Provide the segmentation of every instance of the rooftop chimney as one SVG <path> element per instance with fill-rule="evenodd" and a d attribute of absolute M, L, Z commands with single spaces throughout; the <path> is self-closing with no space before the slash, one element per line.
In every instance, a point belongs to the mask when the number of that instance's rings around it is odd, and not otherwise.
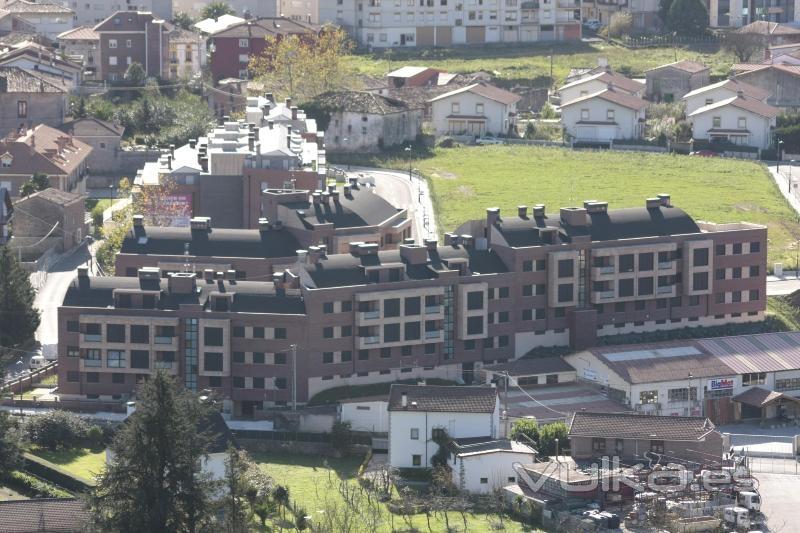
<path fill-rule="evenodd" d="M 412 245 L 412 247 L 415 243 L 414 239 L 412 238 L 406 238 L 404 239 L 403 240 L 403 244 L 406 245 Z"/>
<path fill-rule="evenodd" d="M 338 204 L 340 202 L 339 197 L 340 192 L 335 190 L 330 193 L 331 198 L 335 204 Z"/>
<path fill-rule="evenodd" d="M 189 146 L 191 149 L 195 149 L 197 144 L 197 140 L 195 139 L 190 139 L 189 142 Z"/>
<path fill-rule="evenodd" d="M 88 267 L 86 266 L 79 266 L 77 270 L 79 279 L 80 278 L 88 278 Z"/>
<path fill-rule="evenodd" d="M 214 273 L 213 269 L 208 268 L 203 270 L 203 279 L 208 283 L 212 282 L 214 278 Z"/>
<path fill-rule="evenodd" d="M 269 92 L 266 92 L 265 95 L 265 99 L 269 101 L 269 102 L 273 102 L 275 101 L 273 93 Z"/>
<path fill-rule="evenodd" d="M 140 227 L 144 226 L 144 219 L 143 215 L 137 214 L 133 216 L 133 223 L 134 227 Z"/>
<path fill-rule="evenodd" d="M 743 98 L 744 96 L 744 92 L 742 90 L 738 90 L 737 93 L 737 97 L 739 98 Z"/>
<path fill-rule="evenodd" d="M 444 244 L 448 246 L 453 246 L 457 245 L 457 235 L 449 232 L 444 234 Z"/>
<path fill-rule="evenodd" d="M 267 121 L 268 129 L 271 130 L 273 129 L 274 125 L 274 120 L 270 119 L 268 120 Z"/>
<path fill-rule="evenodd" d="M 533 214 L 534 218 L 544 218 L 545 216 L 545 205 L 543 204 L 538 204 L 533 207 Z"/>
<path fill-rule="evenodd" d="M 655 197 L 651 198 L 647 198 L 646 201 L 646 208 L 649 209 L 656 209 L 660 207 L 661 203 L 659 198 Z"/>
<path fill-rule="evenodd" d="M 231 269 L 227 269 L 225 273 L 225 279 L 229 281 L 234 282 L 236 281 L 236 270 Z"/>
<path fill-rule="evenodd" d="M 472 235 L 467 234 L 463 234 L 459 237 L 462 243 L 465 247 L 470 247 L 474 244 Z"/>
<path fill-rule="evenodd" d="M 292 99 L 291 97 L 287 97 L 286 99 L 285 97 L 285 105 L 287 108 L 291 108 L 292 104 Z"/>
<path fill-rule="evenodd" d="M 499 221 L 500 217 L 500 208 L 496 207 L 486 208 L 487 218 L 487 226 L 492 226 Z"/>
<path fill-rule="evenodd" d="M 403 392 L 402 394 L 401 392 L 401 407 L 403 408 L 407 408 L 408 404 L 408 400 L 407 393 Z"/>
<path fill-rule="evenodd" d="M 191 294 L 195 292 L 196 286 L 196 275 L 192 272 L 175 272 L 169 274 L 168 281 L 168 289 L 171 294 Z"/>
<path fill-rule="evenodd" d="M 556 244 L 556 238 L 558 229 L 554 227 L 543 227 L 539 229 L 539 233 L 541 241 L 546 244 Z"/>
<path fill-rule="evenodd" d="M 334 184 L 330 184 L 332 185 L 328 185 L 327 188 L 328 192 L 331 193 L 335 191 L 336 189 L 336 185 Z"/>
<path fill-rule="evenodd" d="M 602 202 L 594 200 L 584 202 L 584 207 L 589 214 L 602 213 L 607 213 L 608 202 Z"/>
<path fill-rule="evenodd" d="M 298 110 L 297 106 L 291 106 L 290 111 L 291 109 L 291 114 L 292 120 L 297 120 Z"/>
<path fill-rule="evenodd" d="M 350 187 L 349 185 L 344 185 L 343 189 L 344 193 L 345 196 L 347 197 L 351 196 L 351 192 Z"/>
<path fill-rule="evenodd" d="M 425 239 L 424 242 L 426 247 L 429 252 L 436 252 L 438 243 L 436 239 Z"/>
<path fill-rule="evenodd" d="M 363 242 L 357 241 L 353 241 L 355 242 L 350 242 L 348 245 L 348 249 L 350 254 L 357 255 L 359 254 L 359 248 L 362 243 L 363 245 Z"/>
<path fill-rule="evenodd" d="M 308 255 L 308 251 L 306 250 L 296 250 L 297 260 L 298 264 L 304 264 L 306 261 Z"/>
<path fill-rule="evenodd" d="M 586 226 L 587 222 L 586 209 L 577 207 L 560 208 L 560 215 L 562 223 L 571 226 Z"/>
<path fill-rule="evenodd" d="M 657 195 L 658 199 L 659 197 L 660 202 L 663 207 L 671 207 L 671 198 L 669 194 L 665 193 L 662 193 Z"/>
<path fill-rule="evenodd" d="M 271 229 L 271 225 L 268 219 L 263 217 L 258 219 L 258 221 L 259 231 L 263 231 L 261 232 L 267 231 Z"/>
<path fill-rule="evenodd" d="M 201 169 L 202 172 L 207 173 L 208 171 L 208 157 L 206 156 L 202 156 L 199 158 L 199 162 Z"/>
<path fill-rule="evenodd" d="M 207 231 L 211 229 L 211 218 L 198 216 L 190 219 L 190 226 L 191 230 L 202 230 Z"/>
<path fill-rule="evenodd" d="M 523 205 L 521 205 L 517 207 L 518 211 L 518 216 L 521 218 L 527 218 L 527 206 Z"/>

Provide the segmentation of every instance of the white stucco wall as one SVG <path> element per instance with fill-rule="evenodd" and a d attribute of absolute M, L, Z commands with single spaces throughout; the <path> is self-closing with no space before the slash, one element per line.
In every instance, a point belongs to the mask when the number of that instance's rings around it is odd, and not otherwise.
<path fill-rule="evenodd" d="M 568 134 L 580 140 L 612 141 L 610 140 L 640 138 L 643 128 L 639 126 L 639 118 L 644 116 L 644 109 L 640 112 L 619 105 L 600 98 L 593 98 L 582 102 L 562 107 L 562 114 L 561 121 Z M 617 125 L 578 125 L 579 121 L 602 122 L 607 121 L 607 110 L 614 110 L 614 121 Z M 584 109 L 589 111 L 588 118 L 582 119 L 581 113 Z"/>
<path fill-rule="evenodd" d="M 387 433 L 389 429 L 388 412 L 387 408 L 388 406 L 388 401 L 365 401 L 363 402 L 354 402 L 342 403 L 340 406 L 340 418 L 342 422 L 350 422 L 352 431 L 364 431 L 376 433 Z"/>
<path fill-rule="evenodd" d="M 462 457 L 453 457 L 451 464 L 453 480 L 456 486 L 471 493 L 480 494 L 486 494 L 504 486 L 517 481 L 517 475 L 513 467 L 515 463 L 525 464 L 534 463 L 534 453 L 503 451 Z M 487 482 L 482 484 L 482 478 Z"/>
<path fill-rule="evenodd" d="M 482 115 L 486 118 L 484 134 L 489 133 L 493 135 L 505 135 L 510 125 L 515 123 L 515 119 L 509 117 L 509 113 L 516 113 L 516 104 L 506 105 L 470 92 L 463 92 L 431 102 L 431 121 L 437 135 L 450 135 L 448 115 L 473 116 Z M 482 114 L 476 111 L 476 104 L 483 104 L 483 110 Z M 458 103 L 459 112 L 453 112 L 453 103 Z M 480 135 L 479 131 L 467 132 L 467 134 Z"/>
<path fill-rule="evenodd" d="M 499 423 L 499 406 L 494 413 L 460 413 L 389 411 L 389 463 L 393 468 L 413 468 L 412 455 L 421 455 L 421 464 L 416 467 L 430 467 L 431 457 L 438 451 L 438 444 L 431 440 L 432 430 L 436 428 L 445 428 L 451 438 L 464 438 L 490 436 L 497 438 Z M 411 439 L 411 428 L 418 429 L 419 439 Z"/>
<path fill-rule="evenodd" d="M 773 141 L 771 129 L 775 124 L 775 119 L 767 118 L 733 106 L 727 105 L 688 118 L 693 127 L 693 138 L 709 140 L 711 136 L 708 132 L 713 126 L 713 117 L 721 117 L 719 129 L 738 130 L 738 119 L 741 117 L 746 119 L 746 128 L 749 134 L 743 144 L 764 149 L 768 148 Z"/>

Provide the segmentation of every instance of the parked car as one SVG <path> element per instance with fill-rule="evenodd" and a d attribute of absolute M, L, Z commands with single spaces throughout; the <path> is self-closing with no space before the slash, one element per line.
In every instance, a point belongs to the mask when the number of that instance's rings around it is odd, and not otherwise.
<path fill-rule="evenodd" d="M 486 136 L 488 137 L 481 137 L 475 140 L 476 144 L 481 145 L 495 145 L 504 144 L 504 140 L 496 137 Z"/>
<path fill-rule="evenodd" d="M 599 20 L 595 19 L 592 19 L 584 21 L 583 26 L 595 32 L 599 30 L 603 25 Z"/>
<path fill-rule="evenodd" d="M 45 359 L 43 355 L 34 355 L 29 362 L 29 366 L 30 370 L 35 370 L 39 369 L 43 367 L 49 362 Z"/>

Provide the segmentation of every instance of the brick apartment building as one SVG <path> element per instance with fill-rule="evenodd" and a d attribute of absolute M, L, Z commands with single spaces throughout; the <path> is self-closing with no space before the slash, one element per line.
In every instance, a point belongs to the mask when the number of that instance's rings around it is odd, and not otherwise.
<path fill-rule="evenodd" d="M 96 79 L 112 81 L 122 80 L 129 66 L 135 62 L 141 64 L 148 77 L 165 78 L 169 77 L 169 35 L 170 29 L 166 22 L 149 12 L 125 11 L 118 11 L 92 28 L 98 37 L 98 48 L 95 54 L 97 70 Z"/>
<path fill-rule="evenodd" d="M 236 271 L 205 271 L 200 279 L 188 267 L 163 279 L 159 268 L 140 269 L 137 278 L 92 278 L 80 275 L 70 288 L 59 311 L 59 373 L 61 394 L 92 398 L 125 397 L 155 366 L 168 366 L 194 389 L 212 389 L 229 400 L 225 407 L 238 416 L 250 416 L 267 406 L 291 401 L 293 392 L 300 403 L 329 387 L 420 377 L 472 378 L 475 368 L 518 357 L 537 346 L 592 344 L 599 335 L 762 319 L 765 304 L 766 227 L 754 225 L 696 223 L 664 195 L 639 208 L 608 211 L 605 202 L 587 202 L 583 208 L 567 208 L 548 218 L 543 206 L 519 207 L 516 215 L 501 217 L 498 209 L 489 209 L 486 220 L 467 222 L 456 234 L 446 234 L 445 243 L 403 244 L 396 250 L 379 251 L 377 244 L 351 243 L 349 253 L 328 255 L 320 246 L 299 252 L 290 266 L 273 274 L 272 282 L 235 280 Z M 292 345 L 296 348 L 297 386 L 291 381 Z"/>
<path fill-rule="evenodd" d="M 282 38 L 289 35 L 298 35 L 315 34 L 320 31 L 320 27 L 309 23 L 282 17 L 273 17 L 254 20 L 247 20 L 230 26 L 210 35 L 208 39 L 208 45 L 211 52 L 209 67 L 215 82 L 225 78 L 234 78 L 249 79 L 248 66 L 250 60 L 262 54 L 269 41 Z"/>
<path fill-rule="evenodd" d="M 219 124 L 205 136 L 170 151 L 156 162 L 146 163 L 135 179 L 135 186 L 145 187 L 171 181 L 175 186 L 175 199 L 185 205 L 183 221 L 169 224 L 162 222 L 157 225 L 188 225 L 192 216 L 210 216 L 216 227 L 233 228 L 259 228 L 259 220 L 265 216 L 262 210 L 262 193 L 268 189 L 289 189 L 316 190 L 325 187 L 326 175 L 326 159 L 323 133 L 317 131 L 316 121 L 306 117 L 305 113 L 292 104 L 291 97 L 278 104 L 270 93 L 262 97 L 248 97 L 244 120 L 233 121 L 226 117 L 221 118 Z M 230 209 L 234 205 L 240 205 L 241 209 Z"/>
<path fill-rule="evenodd" d="M 237 280 L 258 279 L 271 280 L 274 265 L 290 265 L 296 262 L 298 250 L 319 245 L 325 254 L 346 252 L 352 240 L 377 244 L 383 249 L 396 249 L 411 232 L 411 222 L 405 209 L 398 209 L 379 196 L 353 183 L 345 187 L 341 195 L 332 185 L 325 193 L 296 190 L 267 190 L 264 195 L 265 201 L 264 216 L 258 229 L 236 229 L 212 228 L 213 219 L 193 218 L 191 228 L 145 226 L 141 215 L 134 217 L 134 228 L 126 237 L 116 258 L 115 269 L 118 276 L 135 277 L 140 267 L 157 267 L 165 278 L 169 273 L 189 270 L 200 275 L 209 267 L 213 272 L 235 270 Z"/>

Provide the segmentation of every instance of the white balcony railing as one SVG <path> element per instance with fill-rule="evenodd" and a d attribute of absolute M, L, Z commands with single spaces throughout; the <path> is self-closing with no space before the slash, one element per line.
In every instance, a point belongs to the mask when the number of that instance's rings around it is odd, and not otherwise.
<path fill-rule="evenodd" d="M 601 274 L 613 274 L 615 271 L 615 267 L 612 265 L 608 266 L 604 266 L 596 267 L 597 271 Z"/>
<path fill-rule="evenodd" d="M 101 367 L 102 365 L 102 360 L 98 359 L 85 359 L 84 362 L 84 367 Z"/>
<path fill-rule="evenodd" d="M 441 332 L 437 330 L 438 331 L 426 331 L 425 334 L 425 338 L 428 339 L 439 338 L 441 333 Z"/>
<path fill-rule="evenodd" d="M 669 269 L 673 267 L 673 261 L 659 261 L 658 264 L 658 268 L 661 269 Z"/>
<path fill-rule="evenodd" d="M 361 313 L 361 318 L 364 320 L 376 319 L 380 318 L 380 311 L 378 310 L 372 310 L 370 311 L 365 311 Z"/>
<path fill-rule="evenodd" d="M 154 339 L 154 343 L 157 344 L 172 344 L 173 342 L 174 337 L 162 336 L 155 336 Z"/>
<path fill-rule="evenodd" d="M 660 294 L 668 294 L 672 292 L 674 288 L 674 286 L 659 286 L 657 289 L 657 293 Z"/>
<path fill-rule="evenodd" d="M 614 292 L 613 290 L 609 290 L 607 291 L 600 291 L 596 294 L 598 295 L 598 299 L 610 299 L 614 298 Z"/>
<path fill-rule="evenodd" d="M 84 341 L 87 342 L 101 342 L 102 340 L 102 335 L 100 334 L 84 334 Z"/>
<path fill-rule="evenodd" d="M 434 305 L 432 306 L 425 306 L 425 313 L 428 314 L 439 314 L 443 311 L 441 305 Z"/>
<path fill-rule="evenodd" d="M 362 340 L 363 344 L 377 344 L 380 342 L 380 338 L 377 336 L 371 336 L 367 337 L 362 337 Z"/>
<path fill-rule="evenodd" d="M 172 369 L 174 364 L 173 362 L 167 361 L 156 361 L 154 365 L 155 369 Z"/>

